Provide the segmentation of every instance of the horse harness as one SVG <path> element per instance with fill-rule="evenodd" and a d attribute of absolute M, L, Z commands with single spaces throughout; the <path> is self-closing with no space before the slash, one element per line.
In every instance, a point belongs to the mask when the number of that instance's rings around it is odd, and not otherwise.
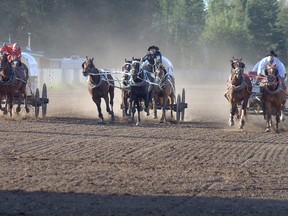
<path fill-rule="evenodd" d="M 107 75 L 107 71 L 101 70 L 99 70 L 95 68 L 93 68 L 91 72 L 91 69 L 88 73 L 88 76 L 89 74 L 87 81 L 88 84 L 91 89 L 99 87 L 104 81 L 108 83 L 108 85 L 111 85 L 108 79 Z M 94 83 L 92 83 L 89 76 L 95 76 L 100 76 L 100 80 L 98 84 Z M 95 70 L 99 72 L 98 73 L 94 73 Z"/>

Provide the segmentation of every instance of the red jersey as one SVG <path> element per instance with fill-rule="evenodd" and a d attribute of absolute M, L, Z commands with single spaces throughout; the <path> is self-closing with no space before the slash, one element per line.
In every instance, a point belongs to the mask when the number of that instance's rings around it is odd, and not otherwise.
<path fill-rule="evenodd" d="M 11 45 L 4 45 L 1 49 L 1 51 L 7 54 L 8 55 L 8 59 L 10 63 L 13 59 L 18 58 L 21 62 L 21 48 L 19 47 L 18 49 L 14 50 L 13 49 L 13 44 L 9 44 Z"/>

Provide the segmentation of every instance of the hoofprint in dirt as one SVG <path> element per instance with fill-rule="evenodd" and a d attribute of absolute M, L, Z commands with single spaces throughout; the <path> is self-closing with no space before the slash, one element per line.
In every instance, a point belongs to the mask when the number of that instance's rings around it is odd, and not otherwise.
<path fill-rule="evenodd" d="M 189 105 L 186 122 L 179 124 L 160 124 L 152 119 L 146 118 L 141 127 L 136 127 L 124 121 L 109 122 L 99 125 L 96 121 L 96 107 L 88 105 L 91 100 L 84 97 L 85 91 L 80 90 L 61 93 L 57 92 L 50 94 L 51 102 L 46 119 L 0 119 L 2 140 L 0 146 L 0 213 L 5 215 L 14 214 L 37 215 L 144 215 L 259 215 L 285 215 L 288 211 L 288 180 L 287 176 L 288 166 L 287 125 L 282 124 L 282 134 L 264 133 L 261 124 L 252 124 L 243 131 L 228 128 L 223 108 L 226 101 L 214 94 L 218 91 L 224 99 L 221 88 L 208 88 L 190 87 Z M 78 103 L 73 106 L 67 107 L 65 102 L 70 100 L 70 104 Z"/>

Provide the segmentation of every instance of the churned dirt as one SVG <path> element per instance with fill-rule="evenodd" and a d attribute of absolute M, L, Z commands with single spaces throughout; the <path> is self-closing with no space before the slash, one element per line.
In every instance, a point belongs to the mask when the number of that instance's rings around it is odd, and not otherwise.
<path fill-rule="evenodd" d="M 208 84 L 204 85 L 184 83 L 180 85 L 176 79 L 177 93 L 181 93 L 183 87 L 186 91 L 186 101 L 188 105 L 185 115 L 185 121 L 179 124 L 174 123 L 160 124 L 150 116 L 142 115 L 142 123 L 138 128 L 121 117 L 120 102 L 120 89 L 115 90 L 116 96 L 114 110 L 117 116 L 115 122 L 111 122 L 102 105 L 106 120 L 106 124 L 98 124 L 97 111 L 85 86 L 69 89 L 55 90 L 48 87 L 49 104 L 47 118 L 36 120 L 33 116 L 33 107 L 30 115 L 22 114 L 12 118 L 1 116 L 0 143 L 0 215 L 144 215 L 281 215 L 288 215 L 288 131 L 286 121 L 280 124 L 280 133 L 264 133 L 265 123 L 262 116 L 249 116 L 244 130 L 238 130 L 236 126 L 231 128 L 227 126 L 229 107 L 223 96 L 225 84 Z"/>

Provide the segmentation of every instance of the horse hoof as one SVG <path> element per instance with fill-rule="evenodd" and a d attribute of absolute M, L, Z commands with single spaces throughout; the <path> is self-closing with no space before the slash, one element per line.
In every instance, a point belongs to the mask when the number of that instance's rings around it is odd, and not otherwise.
<path fill-rule="evenodd" d="M 228 122 L 229 126 L 232 126 L 230 127 L 234 126 L 234 122 L 233 121 L 230 121 Z"/>
<path fill-rule="evenodd" d="M 270 129 L 268 128 L 266 128 L 265 132 L 270 132 Z"/>
<path fill-rule="evenodd" d="M 26 109 L 25 107 L 26 113 L 28 113 L 30 112 L 30 109 L 27 107 Z"/>
<path fill-rule="evenodd" d="M 18 114 L 21 110 L 21 108 L 19 107 L 18 108 L 17 106 L 16 111 Z"/>

